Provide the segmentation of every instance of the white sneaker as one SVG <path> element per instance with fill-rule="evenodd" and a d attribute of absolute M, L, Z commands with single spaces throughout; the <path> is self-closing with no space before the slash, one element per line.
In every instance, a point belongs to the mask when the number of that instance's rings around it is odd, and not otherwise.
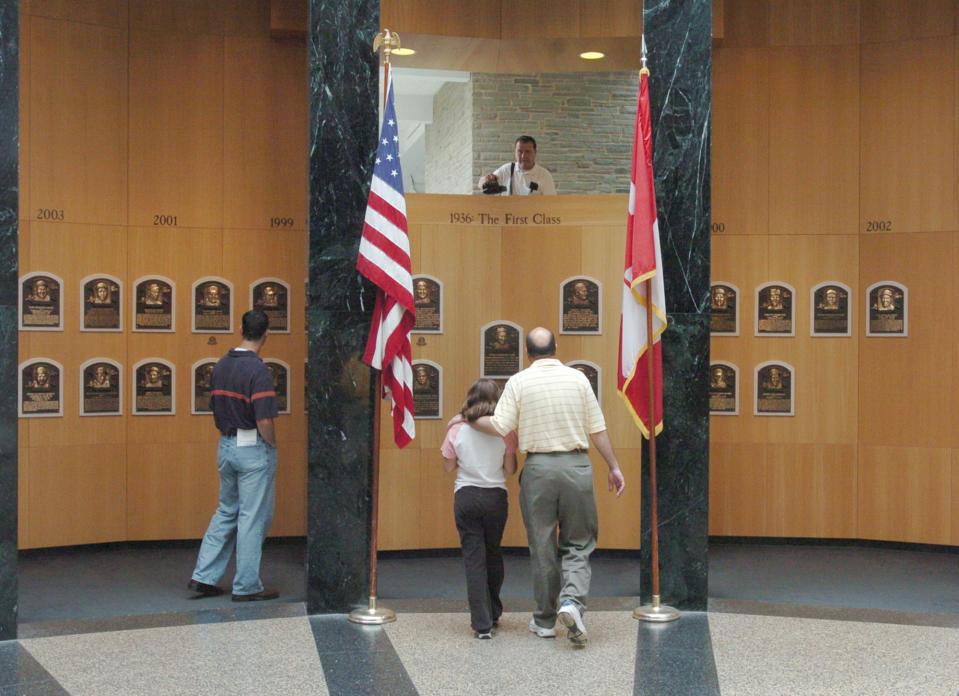
<path fill-rule="evenodd" d="M 556 634 L 555 628 L 549 627 L 551 628 L 542 627 L 535 623 L 535 619 L 531 619 L 529 623 L 529 630 L 534 633 L 539 637 L 544 638 L 553 638 Z"/>
<path fill-rule="evenodd" d="M 558 619 L 567 629 L 567 636 L 570 642 L 577 646 L 585 646 L 587 642 L 587 632 L 579 611 L 577 607 L 569 601 L 562 605 L 557 614 Z"/>

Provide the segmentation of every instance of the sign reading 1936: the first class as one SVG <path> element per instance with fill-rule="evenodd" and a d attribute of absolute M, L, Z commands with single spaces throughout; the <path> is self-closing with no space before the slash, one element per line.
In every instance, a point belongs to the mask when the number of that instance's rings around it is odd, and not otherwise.
<path fill-rule="evenodd" d="M 480 213 L 451 212 L 449 220 L 451 224 L 471 224 L 476 223 L 482 225 L 505 225 L 509 226 L 524 225 L 562 225 L 560 216 L 551 216 L 544 213 L 538 213 L 519 215 L 509 212 L 500 214 Z"/>

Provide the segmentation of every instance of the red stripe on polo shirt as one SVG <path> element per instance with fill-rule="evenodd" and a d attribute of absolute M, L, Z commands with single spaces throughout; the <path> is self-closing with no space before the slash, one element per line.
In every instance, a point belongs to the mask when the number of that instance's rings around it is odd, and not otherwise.
<path fill-rule="evenodd" d="M 216 389 L 211 391 L 211 396 L 215 395 L 224 396 L 235 398 L 239 399 L 250 404 L 251 398 L 241 394 L 226 390 Z M 257 394 L 253 396 L 256 398 Z"/>
<path fill-rule="evenodd" d="M 271 390 L 272 391 L 266 391 L 253 394 L 250 400 L 255 400 L 260 398 L 275 397 L 275 391 Z"/>

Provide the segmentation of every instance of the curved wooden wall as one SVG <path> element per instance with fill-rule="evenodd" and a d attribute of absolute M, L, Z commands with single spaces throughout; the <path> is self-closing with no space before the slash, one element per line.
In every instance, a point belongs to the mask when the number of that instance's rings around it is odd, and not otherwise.
<path fill-rule="evenodd" d="M 20 420 L 20 544 L 22 548 L 145 539 L 199 538 L 216 504 L 215 430 L 210 416 L 190 415 L 190 368 L 198 358 L 217 357 L 239 341 L 239 318 L 249 306 L 248 284 L 262 277 L 279 277 L 291 284 L 291 333 L 272 335 L 263 353 L 291 365 L 291 414 L 281 416 L 277 424 L 280 450 L 274 535 L 305 534 L 304 292 L 306 274 L 307 146 L 306 42 L 271 39 L 270 2 L 214 3 L 24 0 L 21 11 L 20 274 L 46 270 L 64 279 L 63 332 L 20 332 L 20 360 L 46 356 L 63 364 L 63 417 Z M 135 362 L 155 355 L 176 364 L 176 415 L 151 417 L 131 416 L 130 371 Z M 79 368 L 95 355 L 111 358 L 124 366 L 124 416 L 79 418 Z M 176 333 L 134 333 L 130 329 L 132 282 L 146 274 L 164 275 L 176 282 Z M 124 281 L 124 330 L 119 333 L 80 332 L 80 280 L 91 273 L 111 274 Z M 207 274 L 224 277 L 235 285 L 233 335 L 191 333 L 189 286 Z M 63 210 L 63 221 L 38 221 L 42 209 Z M 154 226 L 155 215 L 177 216 L 176 226 Z M 271 228 L 270 217 L 292 218 L 290 227 Z"/>
<path fill-rule="evenodd" d="M 711 417 L 710 533 L 721 535 L 873 539 L 959 545 L 959 390 L 959 363 L 955 358 L 959 318 L 944 297 L 959 279 L 955 260 L 959 247 L 957 212 L 957 80 L 959 63 L 957 3 L 946 0 L 903 3 L 882 0 L 812 3 L 793 0 L 765 3 L 724 0 L 723 38 L 713 46 L 712 277 L 740 287 L 741 336 L 712 338 L 712 359 L 738 364 L 742 378 L 739 417 Z M 780 359 L 797 367 L 795 418 L 765 418 L 751 416 L 752 367 L 767 359 Z M 865 337 L 865 289 L 882 280 L 895 280 L 909 288 L 909 329 L 907 338 Z M 795 338 L 753 338 L 754 287 L 777 279 L 797 288 L 798 311 Z M 852 288 L 852 337 L 809 337 L 809 288 L 825 280 L 840 280 Z"/>

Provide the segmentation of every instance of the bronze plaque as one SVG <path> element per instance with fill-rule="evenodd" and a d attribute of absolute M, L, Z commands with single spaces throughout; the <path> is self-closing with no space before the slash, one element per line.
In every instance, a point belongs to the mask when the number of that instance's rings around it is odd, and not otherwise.
<path fill-rule="evenodd" d="M 560 333 L 582 333 L 597 334 L 601 333 L 600 312 L 601 291 L 599 283 L 589 278 L 583 277 L 568 279 L 561 285 L 561 328 Z"/>
<path fill-rule="evenodd" d="M 173 289 L 171 284 L 158 278 L 149 278 L 138 283 L 135 289 L 135 313 L 134 330 L 143 331 L 173 331 Z"/>
<path fill-rule="evenodd" d="M 844 286 L 833 284 L 826 284 L 814 289 L 812 299 L 812 336 L 845 336 L 850 334 L 849 293 Z"/>
<path fill-rule="evenodd" d="M 738 413 L 737 392 L 737 373 L 734 367 L 719 363 L 712 363 L 710 367 L 709 390 L 709 409 L 711 414 L 722 414 L 733 415 Z"/>
<path fill-rule="evenodd" d="M 84 283 L 82 291 L 83 299 L 83 330 L 105 330 L 116 331 L 121 329 L 121 294 L 119 285 L 110 278 L 101 277 L 92 279 Z"/>
<path fill-rule="evenodd" d="M 213 412 L 210 406 L 210 398 L 212 373 L 217 361 L 211 358 L 194 365 L 193 369 L 192 384 L 192 413 L 197 414 L 208 414 Z"/>
<path fill-rule="evenodd" d="M 81 415 L 117 415 L 121 413 L 121 398 L 120 371 L 114 364 L 102 361 L 92 363 L 84 367 L 82 375 L 82 394 Z"/>
<path fill-rule="evenodd" d="M 229 285 L 220 281 L 211 280 L 195 285 L 194 293 L 193 330 L 207 332 L 228 332 L 232 331 L 231 322 L 231 295 Z"/>
<path fill-rule="evenodd" d="M 482 377 L 508 377 L 520 371 L 520 330 L 509 324 L 501 323 L 488 326 L 483 332 Z"/>
<path fill-rule="evenodd" d="M 793 415 L 792 390 L 793 373 L 787 366 L 782 364 L 767 364 L 758 370 L 756 382 L 756 415 Z"/>
<path fill-rule="evenodd" d="M 418 419 L 441 417 L 440 395 L 441 381 L 439 368 L 428 363 L 419 362 L 413 364 L 413 383 L 414 417 Z"/>
<path fill-rule="evenodd" d="M 601 398 L 600 393 L 600 368 L 590 363 L 583 361 L 573 361 L 565 364 L 583 373 L 587 378 L 594 394 L 599 402 Z"/>
<path fill-rule="evenodd" d="M 867 335 L 906 336 L 906 300 L 904 290 L 899 286 L 888 284 L 876 286 L 869 291 L 868 300 L 869 313 Z"/>
<path fill-rule="evenodd" d="M 415 309 L 415 323 L 413 331 L 420 333 L 442 333 L 442 289 L 439 282 L 431 278 L 423 276 L 413 276 L 413 289 Z"/>
<path fill-rule="evenodd" d="M 51 361 L 35 361 L 21 368 L 20 383 L 21 388 L 20 401 L 20 414 L 24 416 L 58 416 L 62 415 L 61 409 L 60 368 Z"/>
<path fill-rule="evenodd" d="M 710 302 L 710 333 L 716 335 L 738 335 L 738 316 L 737 312 L 738 298 L 738 289 L 728 284 L 718 283 L 711 285 Z"/>
<path fill-rule="evenodd" d="M 264 362 L 271 374 L 273 382 L 278 412 L 287 414 L 290 413 L 289 400 L 289 371 L 286 365 L 278 361 L 266 359 Z"/>
<path fill-rule="evenodd" d="M 290 332 L 289 315 L 289 293 L 287 288 L 284 284 L 274 281 L 265 281 L 252 285 L 252 308 L 264 312 L 269 321 L 269 331 L 277 333 L 286 333 Z"/>
<path fill-rule="evenodd" d="M 137 367 L 135 377 L 135 394 L 134 413 L 143 414 L 170 414 L 174 413 L 173 394 L 173 377 L 171 368 L 162 362 L 147 362 Z"/>
<path fill-rule="evenodd" d="M 22 329 L 57 330 L 62 329 L 61 316 L 61 287 L 59 282 L 54 276 L 37 274 L 30 277 L 22 282 L 21 291 L 22 300 L 21 305 L 21 320 L 20 325 Z"/>
<path fill-rule="evenodd" d="M 759 290 L 757 301 L 757 335 L 793 335 L 793 293 L 789 287 L 777 284 L 764 287 Z"/>

